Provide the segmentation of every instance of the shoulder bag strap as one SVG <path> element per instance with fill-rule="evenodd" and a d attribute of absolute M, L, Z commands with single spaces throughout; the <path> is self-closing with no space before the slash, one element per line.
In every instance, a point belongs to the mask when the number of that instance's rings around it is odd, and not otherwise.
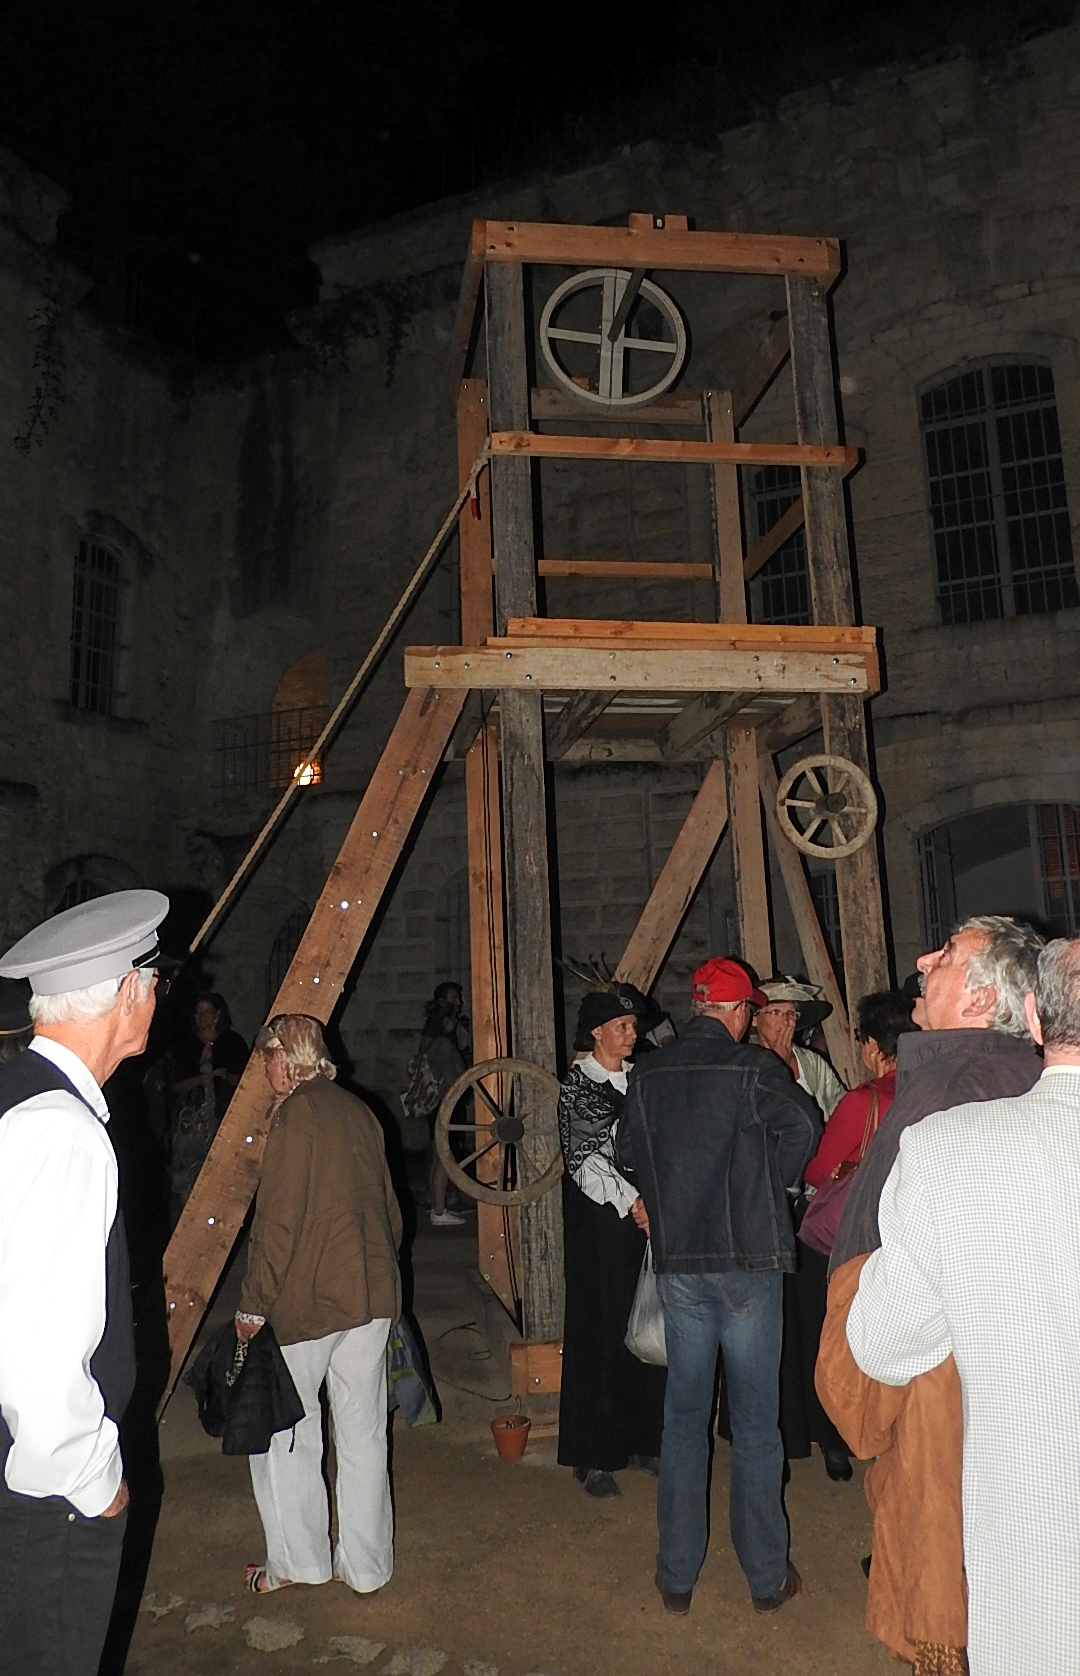
<path fill-rule="evenodd" d="M 870 1140 L 876 1132 L 879 1123 L 880 1103 L 879 1091 L 875 1089 L 872 1093 L 868 1108 L 865 1126 L 859 1153 L 859 1163 L 863 1159 Z"/>

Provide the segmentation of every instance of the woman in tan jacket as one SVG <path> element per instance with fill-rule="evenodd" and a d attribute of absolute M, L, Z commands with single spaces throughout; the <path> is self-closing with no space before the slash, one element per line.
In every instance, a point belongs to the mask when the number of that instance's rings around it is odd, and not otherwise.
<path fill-rule="evenodd" d="M 319 1022 L 302 1015 L 278 1015 L 255 1038 L 272 1088 L 278 1099 L 266 1147 L 237 1326 L 238 1337 L 249 1338 L 269 1319 L 304 1405 L 305 1417 L 292 1432 L 276 1433 L 267 1454 L 250 1457 L 251 1478 L 267 1542 L 266 1563 L 247 1567 L 247 1585 L 258 1594 L 297 1583 L 318 1584 L 336 1577 L 361 1594 L 375 1591 L 388 1581 L 393 1571 L 392 1515 L 387 1468 L 386 1349 L 390 1327 L 402 1311 L 398 1254 L 403 1224 L 386 1163 L 382 1131 L 368 1106 L 336 1086 Z M 336 1446 L 338 1541 L 331 1563 L 327 1498 L 321 1468 L 323 1449 L 319 1390 L 326 1381 Z"/>

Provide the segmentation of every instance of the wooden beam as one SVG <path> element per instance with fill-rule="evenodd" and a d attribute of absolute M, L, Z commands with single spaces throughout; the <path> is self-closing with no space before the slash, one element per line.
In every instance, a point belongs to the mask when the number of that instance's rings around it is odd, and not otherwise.
<path fill-rule="evenodd" d="M 495 641 L 483 647 L 438 646 L 405 648 L 405 685 L 425 688 L 436 683 L 447 689 L 494 688 L 537 693 L 542 691 L 611 690 L 765 693 L 840 692 L 868 693 L 876 690 L 873 655 L 852 647 L 831 653 L 787 649 L 756 652 L 696 646 L 660 649 L 621 645 L 609 650 L 594 646 L 515 646 Z M 503 749 L 506 756 L 505 723 Z"/>
<path fill-rule="evenodd" d="M 723 835 L 728 818 L 728 801 L 724 762 L 715 760 L 710 766 L 617 967 L 615 977 L 648 992 L 656 980 L 702 878 Z"/>
<path fill-rule="evenodd" d="M 604 712 L 615 697 L 614 691 L 585 691 L 574 694 L 557 714 L 552 716 L 546 727 L 547 756 L 553 760 L 562 757 L 570 746 L 575 743 Z"/>
<path fill-rule="evenodd" d="M 556 1050 L 542 694 L 537 687 L 509 688 L 505 676 L 515 661 L 496 654 L 498 676 L 485 684 L 498 689 L 505 821 L 504 846 L 510 1017 L 513 1054 L 556 1071 Z M 501 629 L 509 616 L 536 614 L 536 592 L 531 461 L 504 455 L 492 460 L 492 512 L 494 531 L 496 622 Z M 519 261 L 487 266 L 487 358 L 491 428 L 500 429 L 528 425 L 528 386 L 523 277 Z M 561 1338 L 564 1295 L 561 1196 L 552 1192 L 520 1209 L 523 1337 L 547 1343 Z M 518 1151 L 524 1167 L 536 1180 L 559 1144 L 554 1101 Z"/>
<path fill-rule="evenodd" d="M 491 434 L 491 446 L 494 457 L 518 456 L 545 459 L 623 459 L 641 462 L 714 465 L 720 463 L 748 466 L 778 465 L 825 468 L 841 472 L 853 469 L 859 462 L 859 452 L 856 448 L 760 442 L 715 442 L 675 439 L 538 435 L 525 429 L 501 429 Z"/>
<path fill-rule="evenodd" d="M 357 810 L 271 1011 L 306 1013 L 325 1022 L 333 1013 L 439 765 L 463 702 L 460 693 L 414 690 L 407 698 Z M 242 1225 L 259 1178 L 272 1098 L 260 1055 L 253 1055 L 244 1071 L 163 1257 L 172 1360 L 170 1392 Z"/>
<path fill-rule="evenodd" d="M 484 272 L 485 222 L 474 219 L 471 230 L 470 243 L 464 267 L 452 340 L 450 386 L 453 398 L 456 403 L 460 386 L 468 370 L 468 363 L 474 334 Z"/>
<path fill-rule="evenodd" d="M 692 580 L 712 581 L 714 574 L 713 564 L 673 561 L 652 561 L 539 559 L 537 568 L 540 575 L 565 577 L 576 576 L 612 580 L 652 581 L 669 582 Z"/>
<path fill-rule="evenodd" d="M 839 276 L 842 263 L 837 239 L 733 232 L 696 232 L 640 226 L 608 228 L 584 225 L 487 221 L 485 225 L 484 256 L 488 264 L 529 263 L 574 267 L 611 266 L 623 268 L 770 275 L 811 274 L 831 285 Z"/>
<path fill-rule="evenodd" d="M 725 747 L 732 843 L 732 855 L 741 955 L 762 981 L 772 973 L 772 943 L 758 779 L 756 731 L 752 727 L 739 726 L 728 729 Z"/>
<path fill-rule="evenodd" d="M 641 267 L 632 272 L 623 292 L 616 312 L 608 329 L 607 336 L 610 342 L 615 343 L 624 328 L 632 306 L 638 295 L 642 283 L 646 276 L 646 270 Z"/>
<path fill-rule="evenodd" d="M 822 724 L 820 698 L 813 693 L 795 700 L 783 708 L 774 719 L 760 726 L 758 730 L 759 751 L 778 754 L 821 728 Z"/>
<path fill-rule="evenodd" d="M 732 388 L 732 403 L 735 428 L 741 427 L 769 387 L 777 373 L 790 354 L 790 339 L 787 317 L 783 316 L 771 323 L 739 380 Z"/>
<path fill-rule="evenodd" d="M 570 643 L 699 645 L 752 650 L 781 647 L 802 650 L 875 649 L 877 630 L 871 626 L 848 624 L 749 624 L 745 620 L 725 623 L 652 621 L 637 619 L 560 618 L 527 616 L 508 618 L 499 646 L 516 640 L 557 644 Z"/>
<path fill-rule="evenodd" d="M 471 692 L 451 745 L 464 758 L 468 865 L 472 1034 L 473 1060 L 502 1057 L 508 1050 L 501 818 L 497 731 L 484 718 L 494 696 Z M 475 506 L 465 505 L 460 522 L 460 576 L 462 636 L 466 639 L 485 639 L 494 628 L 493 569 L 490 474 L 479 480 Z M 516 1211 L 479 1202 L 477 1208 L 478 1270 L 509 1313 L 516 1314 L 517 1238 L 519 1222 Z M 462 384 L 457 413 L 459 483 L 465 481 L 488 430 L 486 381 L 466 378 Z M 491 1180 L 498 1166 L 494 1154 L 477 1161 L 478 1180 Z M 497 1100 L 503 1090 L 490 1088 Z"/>
<path fill-rule="evenodd" d="M 805 516 L 803 500 L 799 496 L 758 542 L 746 557 L 744 563 L 744 578 L 748 581 L 753 578 L 788 539 L 803 525 Z"/>
<path fill-rule="evenodd" d="M 772 758 L 764 749 L 759 756 L 758 771 L 761 796 L 773 850 L 778 861 L 799 940 L 806 972 L 811 982 L 820 988 L 832 1007 L 832 1013 L 823 1024 L 832 1063 L 844 1082 L 851 1088 L 865 1075 L 855 1050 L 850 1030 L 846 1006 L 840 993 L 831 959 L 813 900 L 801 855 L 781 831 L 776 812 L 778 778 Z"/>
<path fill-rule="evenodd" d="M 717 461 L 711 469 L 711 502 L 717 572 L 718 619 L 721 623 L 745 622 L 747 616 L 743 567 L 743 540 L 738 471 L 733 465 Z M 735 430 L 730 390 L 708 391 L 703 400 L 706 437 L 713 443 L 734 444 Z"/>
<path fill-rule="evenodd" d="M 706 693 L 693 700 L 670 722 L 662 737 L 661 748 L 664 756 L 677 759 L 683 756 L 739 712 L 745 704 L 746 694 Z"/>
<path fill-rule="evenodd" d="M 567 390 L 546 388 L 532 388 L 530 395 L 530 408 L 534 422 L 554 422 L 633 425 L 652 424 L 676 427 L 701 428 L 701 395 L 681 394 L 663 394 L 654 398 L 648 404 L 630 409 L 621 403 L 607 408 L 574 397 Z"/>
<path fill-rule="evenodd" d="M 826 289 L 814 279 L 790 278 L 787 285 L 797 432 L 800 442 L 828 446 L 837 443 L 839 433 L 833 377 L 832 350 Z M 888 987 L 889 975 L 876 841 L 872 840 L 852 856 L 835 862 L 849 1019 L 862 995 Z M 816 619 L 846 624 L 855 620 L 846 512 L 842 479 L 811 466 L 802 469 L 807 551 Z M 852 693 L 823 700 L 824 750 L 848 758 L 870 773 L 864 704 Z"/>

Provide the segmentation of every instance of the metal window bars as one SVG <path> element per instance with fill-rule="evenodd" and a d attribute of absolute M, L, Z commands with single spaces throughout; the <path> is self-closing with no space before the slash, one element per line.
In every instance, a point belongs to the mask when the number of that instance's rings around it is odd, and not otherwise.
<path fill-rule="evenodd" d="M 74 566 L 71 627 L 70 702 L 74 708 L 106 715 L 113 714 L 116 705 L 121 592 L 123 581 L 121 561 L 109 548 L 91 540 L 82 540 L 79 544 Z"/>
<path fill-rule="evenodd" d="M 808 558 L 804 528 L 793 533 L 764 565 L 750 584 L 751 614 L 754 622 L 765 624 L 811 624 L 813 620 Z M 769 466 L 758 470 L 751 479 L 750 493 L 757 539 L 761 541 L 802 493 L 801 474 L 797 467 Z"/>
<path fill-rule="evenodd" d="M 282 791 L 295 780 L 304 787 L 322 782 L 322 760 L 311 760 L 308 755 L 327 720 L 327 706 L 265 712 L 215 722 L 213 790 L 229 795 Z"/>

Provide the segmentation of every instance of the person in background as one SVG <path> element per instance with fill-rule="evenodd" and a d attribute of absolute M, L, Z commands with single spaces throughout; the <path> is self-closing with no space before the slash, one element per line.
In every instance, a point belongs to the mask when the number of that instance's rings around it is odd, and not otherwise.
<path fill-rule="evenodd" d="M 563 1081 L 557 1112 L 563 1160 L 565 1307 L 558 1456 L 590 1496 L 602 1498 L 621 1494 L 613 1474 L 633 1464 L 655 1474 L 659 1467 L 666 1371 L 635 1359 L 623 1342 L 646 1248 L 643 1200 L 615 1163 L 615 1141 L 625 1101 L 637 1031 L 635 995 L 614 984 L 585 995 L 579 1009 L 573 1047 L 580 1054 Z"/>
<path fill-rule="evenodd" d="M 819 1189 L 831 1177 L 845 1174 L 858 1165 L 864 1145 L 869 1143 L 894 1096 L 897 1046 L 900 1035 L 917 1030 L 911 1016 L 913 1001 L 898 990 L 867 995 L 858 1005 L 856 1037 L 864 1064 L 873 1076 L 844 1095 L 829 1118 L 817 1150 L 803 1174 L 808 1189 Z M 828 1476 L 835 1481 L 848 1481 L 853 1476 L 848 1449 L 841 1434 L 823 1408 L 814 1386 L 814 1373 L 826 1310 L 828 1282 L 828 1257 L 800 1241 L 794 1286 L 797 1297 L 798 1358 L 800 1366 L 805 1429 L 810 1441 L 820 1444 Z"/>
<path fill-rule="evenodd" d="M 802 1580 L 789 1559 L 789 1533 L 782 1500 L 783 1448 L 778 1422 L 783 1273 L 795 1267 L 795 1238 L 787 1198 L 821 1137 L 818 1109 L 773 1054 L 742 1042 L 754 1007 L 766 1004 L 743 965 L 716 957 L 693 973 L 693 1018 L 677 1043 L 645 1058 L 635 1069 L 618 1133 L 616 1160 L 620 1170 L 633 1172 L 644 1200 L 664 1320 L 668 1365 L 658 1501 L 659 1546 L 655 1582 L 667 1611 L 686 1615 L 707 1548 L 709 1457 L 718 1351 L 723 1350 L 733 1433 L 730 1506 L 731 1539 L 758 1612 L 773 1613 L 799 1592 Z"/>
<path fill-rule="evenodd" d="M 853 1358 L 846 1333 L 848 1314 L 867 1255 L 881 1245 L 877 1207 L 905 1130 L 928 1116 L 964 1104 L 1026 1093 L 1041 1075 L 1025 1012 L 1025 995 L 1034 988 L 1041 939 L 1031 927 L 1004 916 L 978 916 L 963 920 L 942 947 L 918 958 L 924 988 L 912 1015 L 918 1029 L 897 1039 L 896 1095 L 868 1148 L 847 1195 L 830 1264 L 827 1310 L 815 1380 L 824 1407 L 858 1458 L 877 1457 L 866 1473 L 863 1486 L 875 1520 L 866 1614 L 867 1629 L 922 1676 L 964 1671 L 966 1663 L 967 1615 L 961 1500 L 963 1413 L 957 1366 L 950 1355 L 899 1389 L 866 1377 Z M 986 1200 L 987 1239 L 994 1243 L 994 1216 Z M 1011 1272 L 1002 1266 L 1003 1289 Z"/>
<path fill-rule="evenodd" d="M 458 1045 L 457 1034 L 460 1018 L 460 990 L 457 1003 L 437 992 L 427 1005 L 421 1041 L 437 1091 L 435 1104 L 427 1115 L 429 1130 L 429 1158 L 428 1177 L 431 1225 L 436 1228 L 459 1227 L 465 1225 L 466 1217 L 446 1204 L 450 1178 L 438 1155 L 435 1144 L 435 1124 L 441 1099 L 466 1068 L 464 1058 Z"/>
<path fill-rule="evenodd" d="M 443 1001 L 455 1011 L 454 1041 L 465 1063 L 469 1064 L 471 1039 L 470 1030 L 470 1020 L 464 1012 L 464 993 L 460 984 L 452 980 L 447 980 L 436 986 L 433 997 L 434 1001 Z"/>
<path fill-rule="evenodd" d="M 849 1348 L 862 1373 L 898 1396 L 947 1360 L 954 1360 L 963 1396 L 963 1549 L 970 1600 L 968 1641 L 971 1671 L 978 1676 L 1072 1676 L 1080 1666 L 1080 1532 L 1080 1410 L 1077 1229 L 1080 1216 L 1080 939 L 1052 941 L 1039 955 L 1034 994 L 1025 996 L 1026 1021 L 1046 1056 L 1039 1081 L 1022 1096 L 960 1105 L 906 1128 L 879 1203 L 880 1246 L 863 1265 L 845 1329 Z"/>
<path fill-rule="evenodd" d="M 245 1580 L 252 1592 L 265 1593 L 296 1583 L 321 1584 L 335 1576 L 361 1595 L 385 1585 L 393 1572 L 392 1511 L 387 1466 L 387 1343 L 391 1326 L 402 1313 L 398 1256 L 403 1224 L 386 1161 L 382 1130 L 368 1106 L 333 1083 L 337 1070 L 328 1056 L 320 1023 L 303 1015 L 277 1015 L 255 1038 L 271 1088 L 278 1099 L 266 1146 L 236 1327 L 238 1339 L 250 1339 L 269 1319 L 306 1412 L 292 1433 L 276 1433 L 266 1454 L 249 1457 L 253 1487 L 266 1539 L 266 1563 L 247 1566 Z M 331 1556 L 319 1391 L 325 1380 L 333 1422 L 336 1457 L 337 1545 Z"/>
<path fill-rule="evenodd" d="M 845 1092 L 844 1086 L 828 1059 L 796 1040 L 796 1032 L 809 1032 L 829 1014 L 831 1008 L 813 985 L 791 977 L 773 978 L 760 986 L 767 1003 L 756 1011 L 753 1023 L 754 1041 L 774 1052 L 787 1066 L 796 1081 L 818 1105 L 824 1119 L 828 1119 Z"/>
<path fill-rule="evenodd" d="M 244 1039 L 233 1029 L 226 1001 L 218 992 L 206 991 L 198 997 L 193 1012 L 191 1033 L 176 1052 L 172 1089 L 176 1104 L 171 1128 L 170 1175 L 173 1221 L 186 1201 L 247 1062 L 249 1052 Z"/>
<path fill-rule="evenodd" d="M 96 1676 L 113 1602 L 126 1526 L 128 1497 L 118 1431 L 136 1379 L 131 1293 L 115 1156 L 107 1131 L 109 1111 L 101 1089 L 122 1061 L 144 1051 L 154 1012 L 159 954 L 157 929 L 168 909 L 168 898 L 154 890 L 129 890 L 106 895 L 59 913 L 26 935 L 0 959 L 0 976 L 31 980 L 34 1040 L 0 1071 L 0 1666 L 18 1676 Z"/>
<path fill-rule="evenodd" d="M 25 978 L 0 978 L 0 1068 L 29 1047 L 33 1034 L 33 1025 L 29 1011 L 32 987 Z"/>

